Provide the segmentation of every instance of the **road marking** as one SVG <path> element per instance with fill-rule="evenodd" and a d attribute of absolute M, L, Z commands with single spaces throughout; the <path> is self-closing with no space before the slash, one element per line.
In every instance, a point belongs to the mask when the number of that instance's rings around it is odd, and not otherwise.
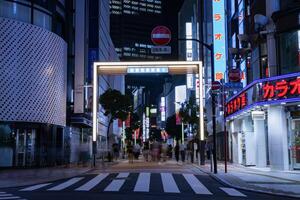
<path fill-rule="evenodd" d="M 137 180 L 134 190 L 134 192 L 149 192 L 150 186 L 150 173 L 140 173 Z"/>
<path fill-rule="evenodd" d="M 231 196 L 244 197 L 245 197 L 247 196 L 243 194 L 237 190 L 233 188 L 220 187 L 220 189 L 224 191 L 226 193 Z"/>
<path fill-rule="evenodd" d="M 79 191 L 88 191 L 90 190 L 98 184 L 110 174 L 107 173 L 102 173 L 98 175 L 80 187 L 74 190 Z"/>
<path fill-rule="evenodd" d="M 114 180 L 103 190 L 106 191 L 119 191 L 123 184 L 124 184 L 125 180 Z"/>
<path fill-rule="evenodd" d="M 115 178 L 127 178 L 129 175 L 129 173 L 119 173 L 117 177 Z"/>
<path fill-rule="evenodd" d="M 125 182 L 125 177 L 126 179 L 129 175 L 129 173 L 119 173 L 117 177 L 115 177 L 122 180 L 114 180 L 103 190 L 106 191 L 119 191 L 122 186 Z"/>
<path fill-rule="evenodd" d="M 196 194 L 205 194 L 209 195 L 213 194 L 197 179 L 193 174 L 183 174 L 183 175 L 185 179 Z"/>
<path fill-rule="evenodd" d="M 171 193 L 180 193 L 180 192 L 174 179 L 171 173 L 161 173 L 161 178 L 163 185 L 164 192 Z"/>
<path fill-rule="evenodd" d="M 0 194 L 0 197 L 10 196 L 14 196 L 11 194 Z"/>
<path fill-rule="evenodd" d="M 74 184 L 83 179 L 83 177 L 75 177 L 77 178 L 73 178 L 67 181 L 56 186 L 49 189 L 47 190 L 52 191 L 59 191 L 64 189 Z"/>
<path fill-rule="evenodd" d="M 17 196 L 14 196 L 10 197 L 0 197 L 0 200 L 4 200 L 13 199 L 19 199 L 21 198 Z"/>
<path fill-rule="evenodd" d="M 20 191 L 33 191 L 41 188 L 51 184 L 52 183 L 46 183 L 44 184 L 40 184 L 32 186 L 19 190 Z"/>

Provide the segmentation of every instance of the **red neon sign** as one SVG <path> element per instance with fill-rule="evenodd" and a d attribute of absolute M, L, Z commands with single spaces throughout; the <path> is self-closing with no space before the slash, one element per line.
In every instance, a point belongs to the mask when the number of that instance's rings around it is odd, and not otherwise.
<path fill-rule="evenodd" d="M 283 80 L 277 80 L 272 82 L 268 82 L 262 85 L 263 92 L 263 100 L 270 100 L 274 99 L 287 98 L 296 95 L 300 95 L 300 78 L 296 78 L 298 79 L 287 80 L 281 79 Z"/>
<path fill-rule="evenodd" d="M 244 92 L 242 93 L 235 98 L 230 101 L 226 104 L 226 114 L 227 116 L 236 112 L 242 109 L 246 106 L 247 106 L 247 99 L 246 92 Z"/>

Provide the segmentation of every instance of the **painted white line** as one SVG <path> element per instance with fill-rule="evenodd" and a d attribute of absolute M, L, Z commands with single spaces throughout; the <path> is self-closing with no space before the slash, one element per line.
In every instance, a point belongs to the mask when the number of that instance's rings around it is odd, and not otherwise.
<path fill-rule="evenodd" d="M 115 178 L 127 178 L 129 175 L 129 173 L 119 173 L 117 177 Z"/>
<path fill-rule="evenodd" d="M 40 184 L 32 186 L 19 190 L 20 191 L 33 191 L 41 188 L 51 184 L 52 183 L 46 183 L 44 184 Z"/>
<path fill-rule="evenodd" d="M 247 196 L 243 194 L 237 190 L 233 188 L 220 187 L 220 189 L 224 191 L 226 193 L 231 196 L 241 197 L 245 197 Z"/>
<path fill-rule="evenodd" d="M 171 173 L 161 173 L 161 178 L 163 185 L 164 192 L 171 193 L 180 193 L 180 192 L 174 179 Z"/>
<path fill-rule="evenodd" d="M 150 186 L 150 173 L 140 173 L 135 186 L 134 191 L 135 192 L 149 192 Z"/>
<path fill-rule="evenodd" d="M 122 186 L 125 182 L 125 180 L 114 180 L 103 190 L 106 191 L 119 191 Z"/>
<path fill-rule="evenodd" d="M 13 196 L 12 194 L 0 194 L 0 197 Z"/>
<path fill-rule="evenodd" d="M 20 199 L 20 197 L 16 196 L 12 196 L 14 197 L 0 197 L 0 200 L 4 200 L 13 199 Z"/>
<path fill-rule="evenodd" d="M 0 192 L 0 194 L 5 194 L 7 192 Z"/>
<path fill-rule="evenodd" d="M 183 174 L 183 175 L 185 179 L 196 194 L 205 194 L 209 195 L 213 194 L 197 179 L 193 174 Z"/>
<path fill-rule="evenodd" d="M 74 190 L 79 191 L 88 191 L 90 190 L 98 184 L 110 174 L 107 173 L 102 173 L 98 175 L 80 187 Z"/>
<path fill-rule="evenodd" d="M 83 179 L 83 177 L 75 177 L 77 178 L 73 178 L 67 181 L 56 186 L 49 189 L 47 190 L 52 191 L 59 191 L 64 189 L 74 184 Z"/>

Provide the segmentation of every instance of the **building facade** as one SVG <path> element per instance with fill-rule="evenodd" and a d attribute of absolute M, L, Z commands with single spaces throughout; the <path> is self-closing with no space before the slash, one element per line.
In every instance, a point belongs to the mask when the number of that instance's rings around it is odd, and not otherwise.
<path fill-rule="evenodd" d="M 118 59 L 109 35 L 109 1 L 97 1 L 97 13 L 99 23 L 95 32 L 96 37 L 89 45 L 88 36 L 90 10 L 89 1 L 42 1 L 36 0 L 10 1 L 2 0 L 0 4 L 0 30 L 1 34 L 0 61 L 1 83 L 0 96 L 0 154 L 0 167 L 22 167 L 51 166 L 80 161 L 84 152 L 86 160 L 91 153 L 89 132 L 91 128 L 91 111 L 89 107 L 90 97 L 88 86 L 90 82 L 89 73 L 91 62 L 95 60 L 109 61 Z M 123 88 L 122 77 L 111 78 L 107 77 L 99 77 L 101 83 L 105 80 L 110 87 Z M 97 55 L 93 57 L 88 53 L 89 48 L 97 50 Z M 106 45 L 97 42 L 98 46 L 92 46 L 94 40 L 101 41 Z M 103 91 L 107 86 L 100 85 L 99 91 Z M 103 116 L 103 127 L 107 121 Z"/>
<path fill-rule="evenodd" d="M 111 16 L 111 36 L 116 48 L 117 53 L 122 61 L 139 60 L 177 60 L 178 53 L 177 46 L 177 13 L 183 0 L 175 0 L 171 2 L 166 0 L 110 0 Z M 169 44 L 171 47 L 171 54 L 152 54 L 151 49 L 154 44 L 151 41 L 151 32 L 157 25 L 162 25 L 167 26 L 170 30 L 173 38 Z"/>
<path fill-rule="evenodd" d="M 229 1 L 228 8 L 231 12 L 229 19 L 228 44 L 233 48 L 239 49 L 240 55 L 232 54 L 229 60 L 231 68 L 241 69 L 244 79 L 242 81 L 245 87 L 240 91 L 229 98 L 226 107 L 227 125 L 229 132 L 229 141 L 230 157 L 233 162 L 243 164 L 247 166 L 267 167 L 278 170 L 295 170 L 300 169 L 299 116 L 299 92 L 298 88 L 299 66 L 299 41 L 300 41 L 298 20 L 300 5 L 295 1 L 288 1 L 280 0 L 272 1 L 268 0 L 264 1 L 240 1 Z"/>

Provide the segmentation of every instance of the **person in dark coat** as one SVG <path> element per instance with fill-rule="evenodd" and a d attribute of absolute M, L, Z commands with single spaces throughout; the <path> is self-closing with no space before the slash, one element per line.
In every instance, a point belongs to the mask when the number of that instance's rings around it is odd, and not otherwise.
<path fill-rule="evenodd" d="M 177 141 L 175 148 L 175 156 L 177 163 L 179 160 L 179 151 L 180 153 L 179 149 L 179 145 Z"/>

